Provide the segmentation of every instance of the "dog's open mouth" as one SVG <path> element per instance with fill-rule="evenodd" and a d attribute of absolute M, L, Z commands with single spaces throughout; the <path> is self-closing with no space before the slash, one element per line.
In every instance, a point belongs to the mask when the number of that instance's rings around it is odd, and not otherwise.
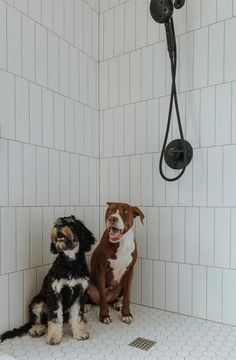
<path fill-rule="evenodd" d="M 109 231 L 109 235 L 110 239 L 114 241 L 118 241 L 122 236 L 123 232 L 123 229 L 121 229 L 114 227 L 110 227 L 108 229 Z"/>

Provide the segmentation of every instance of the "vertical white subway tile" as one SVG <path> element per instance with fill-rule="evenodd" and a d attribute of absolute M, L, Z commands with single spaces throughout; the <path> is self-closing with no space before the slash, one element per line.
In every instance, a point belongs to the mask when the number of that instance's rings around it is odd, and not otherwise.
<path fill-rule="evenodd" d="M 26 269 L 30 267 L 30 241 L 29 234 L 30 230 L 29 215 L 29 208 L 17 208 L 16 211 L 16 233 L 17 255 L 17 270 L 21 270 Z"/>
<path fill-rule="evenodd" d="M 53 1 L 55 0 L 42 0 L 42 24 L 48 28 L 52 30 L 53 28 Z"/>
<path fill-rule="evenodd" d="M 201 17 L 201 0 L 188 0 L 187 7 L 187 31 L 191 31 L 196 29 L 200 27 Z"/>
<path fill-rule="evenodd" d="M 125 28 L 124 21 L 125 21 L 124 4 L 121 4 L 121 5 L 114 8 L 114 56 L 121 55 L 124 51 L 124 32 Z"/>
<path fill-rule="evenodd" d="M 193 190 L 193 163 L 191 162 L 187 167 L 185 171 L 184 175 L 179 182 L 179 206 L 192 206 Z"/>
<path fill-rule="evenodd" d="M 138 304 L 141 304 L 142 293 L 141 276 L 141 259 L 138 259 L 135 265 L 134 270 L 133 278 L 132 282 L 131 295 L 131 302 Z"/>
<path fill-rule="evenodd" d="M 161 207 L 163 208 L 159 208 L 159 259 L 162 260 L 171 261 L 171 239 L 172 235 L 171 230 L 171 220 L 172 222 L 171 208 L 167 208 Z"/>
<path fill-rule="evenodd" d="M 88 205 L 89 196 L 88 192 L 89 188 L 88 187 L 89 181 L 88 176 L 89 178 L 89 173 L 88 158 L 86 157 L 81 156 L 80 159 L 80 177 L 79 181 L 80 185 L 80 204 L 83 205 Z M 106 179 L 106 187 L 107 185 L 107 177 Z"/>
<path fill-rule="evenodd" d="M 19 272 L 13 273 L 9 275 L 9 301 L 10 327 L 11 329 L 15 327 L 16 326 L 21 326 L 24 321 L 23 316 L 23 272 L 21 271 Z"/>
<path fill-rule="evenodd" d="M 34 146 L 26 144 L 23 147 L 23 200 L 24 206 L 29 206 L 36 205 L 36 153 L 35 146 Z"/>
<path fill-rule="evenodd" d="M 208 149 L 208 206 L 222 206 L 222 202 L 223 196 L 222 192 L 223 186 L 223 155 L 222 148 L 220 147 L 213 147 Z"/>
<path fill-rule="evenodd" d="M 89 158 L 89 204 L 92 206 L 96 205 L 97 203 L 98 196 L 97 193 L 99 189 L 98 188 L 98 160 L 94 158 Z"/>
<path fill-rule="evenodd" d="M 96 110 L 92 110 L 92 140 L 93 156 L 97 158 L 99 157 L 99 151 L 100 139 L 99 135 L 100 121 L 100 112 L 99 112 Z M 123 127 L 123 122 L 121 126 Z M 114 143 L 114 147 L 115 149 L 115 145 Z M 114 141 L 115 143 L 115 140 Z M 123 152 L 122 153 L 123 155 Z"/>
<path fill-rule="evenodd" d="M 220 145 L 227 144 L 231 143 L 231 130 L 232 132 L 231 123 L 231 115 L 232 107 L 231 109 L 232 104 L 231 101 L 232 91 L 231 84 L 227 83 L 229 84 L 223 84 L 216 87 L 216 145 Z"/>
<path fill-rule="evenodd" d="M 236 209 L 234 208 L 232 208 L 231 211 L 231 242 L 230 247 L 231 245 L 230 258 L 231 256 L 230 263 L 232 268 L 236 268 Z"/>
<path fill-rule="evenodd" d="M 70 85 L 70 97 L 77 100 L 79 99 L 79 72 L 78 74 L 79 68 L 79 61 L 78 59 L 79 53 L 77 49 L 71 46 L 69 47 L 70 71 L 69 83 Z"/>
<path fill-rule="evenodd" d="M 103 119 L 104 123 L 103 125 L 104 131 L 104 138 L 103 142 L 104 156 L 112 156 L 113 154 L 113 109 L 109 110 L 104 111 L 104 115 Z"/>
<path fill-rule="evenodd" d="M 186 33 L 187 31 L 187 6 L 183 6 L 182 8 L 175 12 L 175 31 L 176 35 L 180 35 Z"/>
<path fill-rule="evenodd" d="M 120 156 L 124 154 L 124 111 L 123 107 L 119 107 L 119 108 L 114 109 L 114 128 L 113 126 L 114 132 L 114 155 L 116 156 Z"/>
<path fill-rule="evenodd" d="M 29 83 L 23 79 L 16 76 L 15 85 L 16 107 L 16 139 L 25 142 L 29 142 Z"/>
<path fill-rule="evenodd" d="M 135 23 L 136 25 L 135 16 L 136 12 L 135 9 L 136 3 L 135 5 L 135 0 L 130 0 L 132 1 L 125 2 L 125 52 L 131 51 L 135 49 L 136 44 L 135 43 L 135 27 L 136 29 Z"/>
<path fill-rule="evenodd" d="M 217 268 L 213 268 L 209 267 L 208 269 L 207 267 L 207 320 L 218 321 L 218 322 L 222 321 L 222 288 L 222 270 Z"/>
<path fill-rule="evenodd" d="M 30 83 L 30 143 L 38 145 L 42 145 L 42 91 L 41 87 L 32 83 Z"/>
<path fill-rule="evenodd" d="M 54 134 L 55 148 L 62 150 L 64 150 L 64 132 L 65 128 L 64 117 L 65 110 L 64 97 L 56 93 L 54 93 Z"/>
<path fill-rule="evenodd" d="M 104 13 L 104 59 L 110 58 L 113 56 L 114 50 L 114 45 L 113 41 L 114 35 L 114 30 L 113 26 L 114 22 L 114 11 L 112 8 Z"/>
<path fill-rule="evenodd" d="M 199 90 L 195 90 L 186 94 L 186 136 L 187 140 L 191 143 L 193 147 L 199 147 L 200 137 L 200 92 Z"/>
<path fill-rule="evenodd" d="M 104 18 L 103 14 L 100 14 L 99 17 L 99 31 L 98 35 L 99 41 L 99 52 L 98 57 L 101 62 L 104 60 L 104 39 L 103 35 L 104 31 Z"/>
<path fill-rule="evenodd" d="M 111 158 L 110 160 L 109 158 L 109 163 L 108 168 L 109 166 L 108 181 L 108 201 L 114 202 L 118 202 L 118 198 L 119 198 L 118 194 L 119 190 L 119 186 L 118 182 L 119 178 L 118 173 L 119 172 L 118 165 L 118 158 Z"/>
<path fill-rule="evenodd" d="M 80 102 L 87 104 L 88 100 L 88 59 L 86 55 L 81 52 L 80 51 L 79 64 L 79 86 Z"/>
<path fill-rule="evenodd" d="M 55 150 L 49 150 L 49 205 L 58 205 L 59 203 L 59 183 L 60 173 L 59 168 L 60 164 L 59 159 L 59 152 Z"/>
<path fill-rule="evenodd" d="M 97 77 L 98 65 L 93 59 L 89 58 L 88 59 L 88 84 L 87 89 L 88 93 L 87 97 L 88 101 L 88 105 L 94 108 L 97 108 Z M 117 85 L 118 83 L 118 78 L 117 80 Z M 117 102 L 118 104 L 118 99 Z"/>
<path fill-rule="evenodd" d="M 153 63 L 154 61 L 153 68 L 153 78 L 154 86 L 153 84 L 154 97 L 157 97 L 165 95 L 166 89 L 165 79 L 166 65 L 166 46 L 165 42 L 161 42 L 159 43 L 154 45 L 154 58 Z"/>
<path fill-rule="evenodd" d="M 194 36 L 194 87 L 196 88 L 200 88 L 206 86 L 208 82 L 208 47 L 209 49 L 208 42 L 208 28 L 206 27 L 195 31 Z"/>
<path fill-rule="evenodd" d="M 16 224 L 15 207 L 3 207 L 1 210 L 1 274 L 6 273 L 12 272 L 16 270 Z"/>
<path fill-rule="evenodd" d="M 55 2 L 54 0 L 54 23 L 53 21 L 54 26 L 53 28 L 54 32 L 58 34 L 62 37 L 64 37 L 64 1 L 62 0 L 58 0 Z"/>
<path fill-rule="evenodd" d="M 146 217 L 146 208 L 143 208 L 139 207 L 140 209 L 143 213 L 145 217 L 144 222 L 144 224 L 141 222 L 140 217 L 136 217 L 135 222 L 135 238 L 137 242 L 137 246 L 138 256 L 142 258 L 146 258 L 147 256 L 147 238 Z"/>
<path fill-rule="evenodd" d="M 109 169 L 108 166 L 108 159 L 101 159 L 100 162 L 100 203 L 101 205 L 105 205 L 108 198 L 108 189 L 107 182 Z"/>
<path fill-rule="evenodd" d="M 36 276 L 37 278 L 37 294 L 40 291 L 43 283 L 43 281 L 48 272 L 48 266 L 46 265 L 47 266 L 42 266 L 37 268 Z"/>
<path fill-rule="evenodd" d="M 141 181 L 141 191 L 142 197 L 141 202 L 143 206 L 151 206 L 152 204 L 152 188 L 153 190 L 152 183 L 152 154 L 146 154 L 141 156 L 141 170 L 142 174 Z"/>
<path fill-rule="evenodd" d="M 221 21 L 228 18 L 232 17 L 232 13 L 233 5 L 232 0 L 226 0 L 223 2 L 219 0 L 217 0 L 217 21 Z"/>
<path fill-rule="evenodd" d="M 52 262 L 54 260 L 55 256 L 53 256 L 50 252 L 50 233 L 52 229 L 53 224 L 55 220 L 54 217 L 54 209 L 51 207 L 43 207 L 43 265 L 48 264 Z"/>
<path fill-rule="evenodd" d="M 201 91 L 201 104 L 200 127 L 200 143 L 201 147 L 208 146 L 213 146 L 215 143 L 215 126 L 216 108 L 215 87 L 208 87 L 206 88 L 202 88 Z"/>
<path fill-rule="evenodd" d="M 75 105 L 75 152 L 81 154 L 85 153 L 84 152 L 84 116 L 83 105 L 80 104 L 76 102 Z"/>
<path fill-rule="evenodd" d="M 142 100 L 152 99 L 153 95 L 153 46 L 150 46 L 143 49 L 142 50 L 142 60 L 141 58 L 142 64 L 142 88 L 141 86 Z"/>
<path fill-rule="evenodd" d="M 201 148 L 203 149 L 195 149 L 194 153 L 193 174 L 193 205 L 196 206 L 203 206 L 207 205 L 207 149 Z"/>
<path fill-rule="evenodd" d="M 1 127 L 1 137 L 13 139 L 15 138 L 15 114 L 14 95 L 15 89 L 14 80 L 14 76 L 11 74 L 0 69 L 0 105 Z"/>
<path fill-rule="evenodd" d="M 47 206 L 48 204 L 48 196 L 49 191 L 48 186 L 49 181 L 48 166 L 48 149 L 46 148 L 38 147 L 36 156 L 37 160 L 37 205 L 40 206 Z M 66 168 L 65 164 L 63 164 L 63 168 L 65 166 Z"/>
<path fill-rule="evenodd" d="M 40 23 L 41 21 L 42 16 L 41 15 L 41 1 L 39 0 L 31 0 L 33 1 L 29 1 L 29 16 L 33 18 L 35 20 Z"/>
<path fill-rule="evenodd" d="M 105 61 L 101 62 L 99 67 L 100 69 L 100 86 L 99 91 L 100 105 L 100 110 L 108 108 L 109 99 L 108 95 L 109 93 L 108 80 L 109 82 L 108 71 L 108 66 L 109 62 L 108 61 Z"/>
<path fill-rule="evenodd" d="M 124 108 L 124 128 L 125 148 L 125 153 L 126 155 L 135 153 L 135 105 L 129 105 Z"/>
<path fill-rule="evenodd" d="M 140 101 L 141 97 L 141 50 L 139 50 L 131 52 L 130 57 L 130 102 L 135 102 Z"/>
<path fill-rule="evenodd" d="M 159 231 L 158 212 L 158 208 L 156 207 L 148 207 L 147 210 L 147 221 L 146 219 L 147 227 L 147 255 L 149 259 L 158 259 L 158 253 L 159 235 Z"/>
<path fill-rule="evenodd" d="M 99 56 L 99 53 L 101 49 L 99 41 L 99 32 L 101 25 L 102 24 L 98 21 L 102 18 L 101 17 L 98 13 L 97 14 L 94 10 L 93 14 L 92 25 L 93 29 L 92 38 L 92 47 L 93 45 L 92 54 L 94 59 L 98 60 Z"/>
<path fill-rule="evenodd" d="M 136 0 L 136 13 L 135 11 L 136 17 L 136 48 L 141 48 L 147 45 L 147 5 L 146 1 L 140 1 Z"/>
<path fill-rule="evenodd" d="M 9 5 L 7 8 L 7 46 L 8 54 L 7 52 L 8 66 L 8 70 L 9 70 L 14 73 L 21 75 L 21 70 L 22 66 L 21 61 L 21 13 Z"/>
<path fill-rule="evenodd" d="M 166 291 L 165 290 L 166 286 L 165 279 L 165 262 L 157 261 L 153 261 L 153 281 L 154 285 L 153 290 L 153 307 L 160 309 L 165 309 L 165 295 Z"/>
<path fill-rule="evenodd" d="M 47 30 L 42 26 L 36 23 L 36 75 L 36 82 L 41 85 L 46 86 L 47 84 Z"/>
<path fill-rule="evenodd" d="M 7 40 L 6 35 L 6 23 L 7 19 L 6 12 L 7 4 L 2 1 L 0 4 L 0 46 L 1 50 L 0 59 L 0 65 L 2 68 L 6 68 L 7 56 L 7 49 L 6 44 Z"/>
<path fill-rule="evenodd" d="M 236 275 L 236 271 L 234 270 L 230 270 L 224 269 L 223 272 L 223 286 L 222 290 L 223 296 L 223 316 L 222 321 L 229 324 L 235 325 L 236 323 L 235 303 L 234 298 L 235 300 L 236 294 L 235 287 L 231 285 L 235 283 Z"/>
<path fill-rule="evenodd" d="M 141 102 L 136 104 L 136 115 L 135 132 L 136 142 L 135 140 L 136 146 L 136 153 L 146 153 L 147 143 L 147 128 L 146 130 L 147 122 L 147 103 L 145 102 Z"/>
<path fill-rule="evenodd" d="M 209 27 L 209 85 L 211 85 L 224 82 L 223 81 L 224 71 L 224 24 L 223 22 L 219 22 Z"/>
<path fill-rule="evenodd" d="M 5 140 L 1 139 L 0 142 L 0 186 L 1 190 L 0 195 L 0 204 L 1 206 L 8 205 L 8 196 L 9 196 L 8 192 L 9 188 L 8 185 L 9 181 L 8 176 L 8 168 L 9 164 L 8 159 L 8 142 Z"/>
<path fill-rule="evenodd" d="M 70 165 L 71 167 L 70 161 L 70 157 L 69 153 L 64 152 L 60 152 L 60 200 L 60 205 L 62 206 L 66 206 L 70 205 Z"/>
<path fill-rule="evenodd" d="M 207 290 L 206 269 L 208 268 L 201 266 L 193 266 L 193 307 L 192 311 L 193 311 L 192 315 L 201 318 L 206 318 L 206 298 Z"/>
<path fill-rule="evenodd" d="M 58 91 L 59 87 L 59 41 L 57 36 L 53 33 L 49 31 L 48 32 L 48 87 L 56 91 Z"/>
<path fill-rule="evenodd" d="M 223 205 L 226 206 L 235 206 L 236 200 L 235 186 L 236 176 L 236 170 L 234 166 L 231 165 L 234 164 L 236 146 L 232 145 L 234 146 L 228 146 L 223 148 Z"/>
<path fill-rule="evenodd" d="M 114 107 L 118 105 L 119 97 L 119 86 L 118 88 L 119 80 L 119 66 L 118 59 L 117 57 L 110 60 L 109 61 L 109 77 L 108 75 L 109 81 L 109 107 Z"/>
<path fill-rule="evenodd" d="M 74 31 L 75 33 L 74 37 L 75 36 L 74 40 L 75 42 L 75 46 L 80 49 L 83 49 L 84 43 L 83 44 L 84 34 L 84 15 L 83 17 L 84 10 L 83 12 L 84 2 L 81 0 L 79 0 L 74 2 L 74 16 L 76 20 L 74 25 L 75 27 Z"/>
<path fill-rule="evenodd" d="M 0 329 L 1 333 L 7 330 L 9 330 L 9 306 L 9 293 L 8 291 L 9 287 L 8 280 L 8 276 L 6 275 L 2 275 L 4 276 L 0 276 L 0 285 L 1 289 L 0 298 L 0 304 L 2 311 L 1 318 Z"/>
<path fill-rule="evenodd" d="M 129 203 L 130 195 L 130 191 L 129 186 L 130 180 L 129 161 L 129 157 L 127 156 L 125 157 L 119 157 L 119 201 Z"/>
<path fill-rule="evenodd" d="M 233 82 L 232 85 L 232 119 L 235 119 L 236 113 L 236 82 Z M 232 143 L 236 143 L 236 126 L 235 121 L 232 121 Z"/>
<path fill-rule="evenodd" d="M 75 148 L 75 121 L 74 104 L 73 100 L 66 98 L 65 99 L 65 150 L 67 151 L 74 152 Z"/>
<path fill-rule="evenodd" d="M 216 0 L 205 0 L 202 7 L 202 26 L 204 26 L 212 24 L 216 22 L 216 15 L 217 9 Z"/>
<path fill-rule="evenodd" d="M 198 264 L 199 262 L 199 233 L 200 229 L 199 228 L 200 221 L 199 214 L 199 208 L 195 208 L 191 207 L 193 208 L 186 208 L 186 262 L 189 263 L 194 264 Z"/>
<path fill-rule="evenodd" d="M 147 103 L 147 151 L 150 152 L 155 152 L 159 151 L 159 100 L 157 99 L 153 99 Z"/>
<path fill-rule="evenodd" d="M 166 205 L 169 206 L 178 206 L 178 197 L 179 191 L 178 189 L 179 185 L 177 181 L 173 182 L 167 182 L 166 185 Z M 164 173 L 168 178 L 172 178 L 176 177 L 177 173 L 176 170 L 174 170 L 165 165 L 165 161 L 163 161 Z"/>
<path fill-rule="evenodd" d="M 214 225 L 215 227 L 214 220 L 214 209 L 212 208 L 201 208 L 200 211 L 200 264 L 202 265 L 206 265 L 213 266 L 214 264 Z"/>
<path fill-rule="evenodd" d="M 22 15 L 22 76 L 32 81 L 35 81 L 35 45 L 36 47 L 35 40 L 35 23 L 28 17 L 24 15 Z"/>
<path fill-rule="evenodd" d="M 137 205 L 141 204 L 141 158 L 138 154 L 137 156 L 134 156 L 130 157 L 130 202 Z"/>
<path fill-rule="evenodd" d="M 84 49 L 85 53 L 91 55 L 92 51 L 92 11 L 90 7 L 86 4 L 84 4 L 84 44 Z"/>
<path fill-rule="evenodd" d="M 230 209 L 216 208 L 215 211 L 215 266 L 220 267 L 229 268 L 230 266 L 230 213 Z"/>
<path fill-rule="evenodd" d="M 31 267 L 37 267 L 42 265 L 42 260 L 43 256 L 42 252 L 43 248 L 43 225 L 42 208 L 38 207 L 31 207 L 30 210 L 30 255 L 31 259 L 30 263 Z"/>
<path fill-rule="evenodd" d="M 184 262 L 185 258 L 185 209 L 183 208 L 174 208 L 176 207 L 172 208 L 172 261 L 179 262 Z"/>
<path fill-rule="evenodd" d="M 129 101 L 129 85 L 130 87 L 129 80 L 129 54 L 126 54 L 119 57 L 119 99 L 120 105 L 127 104 Z"/>
<path fill-rule="evenodd" d="M 141 280 L 143 285 L 144 284 L 146 285 L 142 287 L 142 305 L 148 306 L 152 307 L 153 305 L 153 279 L 153 263 L 151 260 L 143 259 L 142 260 L 142 275 Z"/>
<path fill-rule="evenodd" d="M 64 36 L 67 41 L 71 43 L 75 42 L 74 41 L 74 1 L 72 0 L 68 0 L 66 1 L 64 0 L 64 21 L 65 31 Z"/>
<path fill-rule="evenodd" d="M 43 87 L 42 98 L 42 111 L 43 131 L 43 145 L 49 147 L 53 147 L 54 143 L 54 137 L 53 139 L 54 132 L 53 125 L 54 127 L 53 118 L 53 92 L 44 88 Z"/>
<path fill-rule="evenodd" d="M 165 182 L 162 178 L 159 171 L 159 165 L 160 155 L 158 154 L 154 154 L 153 157 L 153 205 L 156 206 L 164 206 L 166 201 L 165 198 L 166 197 Z"/>
<path fill-rule="evenodd" d="M 28 312 L 28 307 L 32 299 L 36 294 L 36 269 L 30 269 L 24 271 L 24 322 L 28 321 L 29 319 L 28 315 L 29 311 Z"/>
<path fill-rule="evenodd" d="M 236 28 L 236 24 L 235 17 L 231 19 L 226 21 L 225 24 L 225 62 L 224 66 L 225 72 L 225 81 L 235 80 L 236 78 L 235 61 L 236 63 L 236 52 L 232 44 L 234 41 L 233 35 L 235 32 Z"/>
<path fill-rule="evenodd" d="M 192 285 L 193 287 L 192 280 L 192 266 L 187 264 L 180 264 L 179 267 L 179 309 L 178 311 L 183 314 L 190 315 L 192 315 Z"/>
<path fill-rule="evenodd" d="M 9 142 L 9 205 L 12 206 L 16 206 L 14 205 L 21 206 L 22 204 L 22 144 L 17 142 Z"/>
<path fill-rule="evenodd" d="M 60 88 L 60 92 L 65 95 L 69 96 L 69 90 L 70 92 L 69 85 L 70 85 L 69 74 L 70 67 L 69 66 L 69 44 L 60 38 L 59 41 L 59 70 Z"/>
<path fill-rule="evenodd" d="M 178 291 L 179 293 L 178 284 L 178 264 L 174 263 L 166 263 L 166 310 L 176 312 L 178 312 Z"/>
<path fill-rule="evenodd" d="M 180 91 L 184 91 L 191 90 L 193 87 L 193 62 L 194 57 L 193 50 L 193 34 L 191 31 L 190 33 L 184 34 L 180 39 L 180 60 L 179 58 L 180 66 L 179 82 L 180 84 Z M 197 1 L 197 2 L 200 0 L 192 0 L 192 2 Z"/>

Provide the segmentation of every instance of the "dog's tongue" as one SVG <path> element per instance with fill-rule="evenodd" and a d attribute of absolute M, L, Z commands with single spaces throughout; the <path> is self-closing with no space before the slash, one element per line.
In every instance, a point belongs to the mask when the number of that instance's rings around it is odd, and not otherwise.
<path fill-rule="evenodd" d="M 120 229 L 118 229 L 113 227 L 109 229 L 109 236 L 111 240 L 119 240 L 122 234 L 122 230 Z"/>

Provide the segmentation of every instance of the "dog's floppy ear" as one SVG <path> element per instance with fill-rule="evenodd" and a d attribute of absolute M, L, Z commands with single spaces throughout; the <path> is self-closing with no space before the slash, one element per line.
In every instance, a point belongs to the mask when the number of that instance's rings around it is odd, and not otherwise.
<path fill-rule="evenodd" d="M 75 221 L 76 225 L 75 228 L 75 232 L 79 240 L 80 246 L 80 251 L 83 252 L 88 252 L 90 251 L 92 246 L 95 242 L 95 238 L 92 232 L 86 227 L 82 221 L 78 220 Z"/>
<path fill-rule="evenodd" d="M 139 216 L 142 223 L 143 224 L 144 224 L 144 220 L 143 222 L 145 216 L 144 215 L 143 213 L 138 207 L 134 206 L 133 208 L 132 206 L 133 215 L 135 219 L 138 215 Z"/>
<path fill-rule="evenodd" d="M 52 241 L 51 240 L 50 252 L 55 255 L 59 254 L 58 253 L 58 251 L 57 251 L 55 243 Z"/>

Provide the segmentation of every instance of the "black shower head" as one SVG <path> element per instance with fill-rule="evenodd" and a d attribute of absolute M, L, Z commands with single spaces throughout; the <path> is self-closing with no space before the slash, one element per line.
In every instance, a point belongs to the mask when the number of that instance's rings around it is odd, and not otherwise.
<path fill-rule="evenodd" d="M 156 22 L 161 23 L 165 23 L 169 21 L 173 14 L 174 6 L 177 10 L 184 6 L 185 2 L 185 0 L 175 0 L 174 5 L 172 0 L 151 0 L 150 5 L 150 12 L 152 17 Z"/>

